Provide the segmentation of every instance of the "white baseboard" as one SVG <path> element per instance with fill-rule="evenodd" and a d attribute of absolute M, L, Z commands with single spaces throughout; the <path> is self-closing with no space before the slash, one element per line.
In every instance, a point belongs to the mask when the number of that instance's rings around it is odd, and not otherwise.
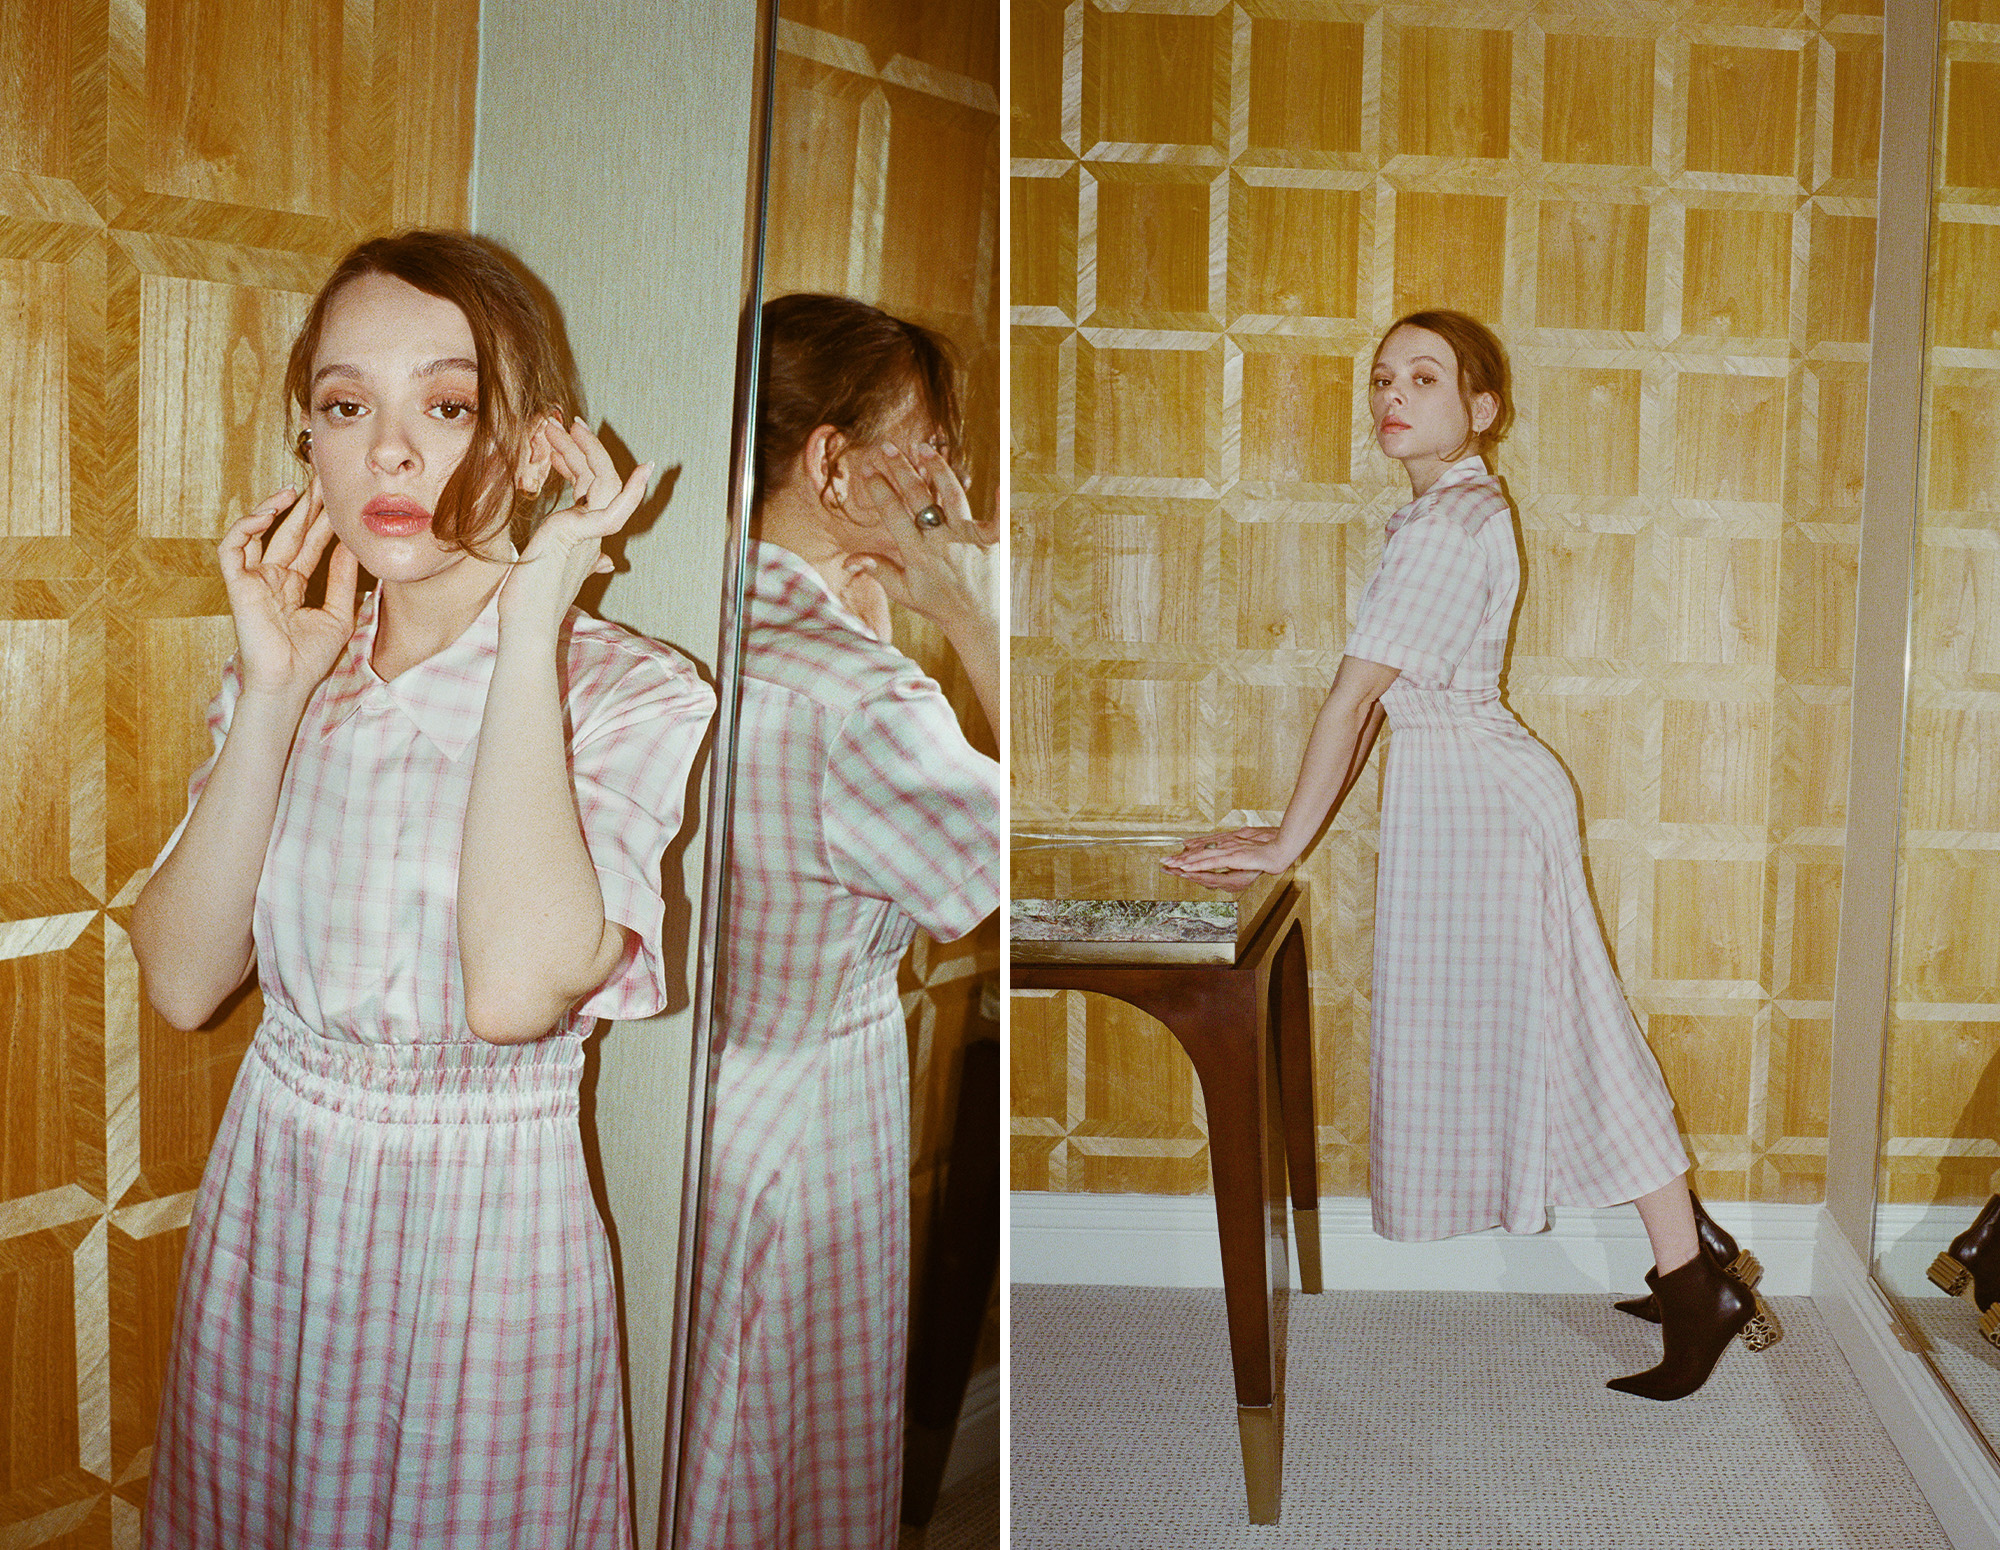
<path fill-rule="evenodd" d="M 994 1365 L 974 1373 L 969 1381 L 962 1404 L 957 1428 L 941 1479 L 940 1492 L 947 1491 L 962 1481 L 999 1462 L 1001 1439 L 1000 1369 Z"/>
<path fill-rule="evenodd" d="M 1497 1230 L 1429 1243 L 1395 1243 L 1374 1235 L 1366 1198 L 1324 1197 L 1319 1214 L 1325 1285 L 1328 1289 L 1538 1292 L 1628 1292 L 1639 1288 L 1653 1260 L 1637 1212 L 1630 1208 L 1552 1210 L 1550 1231 L 1514 1235 Z M 1222 1284 L 1212 1197 L 1017 1192 L 1010 1194 L 1010 1276 L 1014 1283 L 1218 1287 Z M 1716 1221 L 1757 1253 L 1767 1271 L 1759 1289 L 1769 1295 L 1805 1295 L 1812 1289 L 1820 1207 L 1813 1205 L 1707 1203 Z"/>
<path fill-rule="evenodd" d="M 2000 1474 L 1991 1451 L 1924 1358 L 1907 1344 L 1908 1334 L 1839 1227 L 1823 1212 L 1812 1293 L 1817 1307 L 1956 1550 L 1991 1550 L 2000 1545 Z M 1929 1240 L 1919 1213 L 1877 1226 L 1884 1239 Z M 1955 1213 L 1961 1229 L 1967 1214 L 1962 1208 Z"/>

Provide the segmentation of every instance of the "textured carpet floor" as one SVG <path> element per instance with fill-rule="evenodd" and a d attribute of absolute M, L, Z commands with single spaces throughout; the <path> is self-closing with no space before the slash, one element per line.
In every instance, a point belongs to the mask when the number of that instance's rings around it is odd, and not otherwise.
<path fill-rule="evenodd" d="M 1666 1405 L 1605 1390 L 1604 1379 L 1657 1361 L 1658 1332 L 1612 1311 L 1606 1297 L 1353 1292 L 1291 1297 L 1284 1497 L 1278 1525 L 1247 1525 L 1220 1291 L 1018 1286 L 1012 1287 L 1010 1535 L 1012 1550 L 1229 1547 L 1398 1550 L 1441 1545 L 1476 1550 L 1702 1550 L 1949 1550 L 1948 1542 L 1809 1300 L 1777 1299 L 1787 1338 L 1760 1356 L 1734 1344 L 1700 1394 Z"/>
<path fill-rule="evenodd" d="M 1000 1471 L 997 1463 L 966 1478 L 940 1497 L 931 1522 L 922 1529 L 902 1528 L 897 1550 L 996 1550 L 1000 1543 L 999 1532 Z"/>

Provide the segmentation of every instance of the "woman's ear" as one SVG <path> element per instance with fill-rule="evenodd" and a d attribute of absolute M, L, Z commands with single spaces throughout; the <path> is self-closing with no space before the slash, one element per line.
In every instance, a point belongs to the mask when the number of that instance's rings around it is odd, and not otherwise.
<path fill-rule="evenodd" d="M 847 494 L 847 474 L 842 462 L 842 455 L 847 446 L 847 439 L 832 425 L 820 425 L 810 434 L 801 454 L 810 486 L 823 504 L 839 509 L 845 506 Z"/>
<path fill-rule="evenodd" d="M 1474 396 L 1472 403 L 1471 425 L 1475 433 L 1482 433 L 1496 421 L 1499 407 L 1497 396 L 1489 392 L 1482 392 Z"/>
<path fill-rule="evenodd" d="M 516 486 L 521 493 L 532 496 L 540 493 L 552 468 L 552 453 L 544 428 L 545 420 L 538 418 L 526 439 L 517 460 L 514 475 Z"/>

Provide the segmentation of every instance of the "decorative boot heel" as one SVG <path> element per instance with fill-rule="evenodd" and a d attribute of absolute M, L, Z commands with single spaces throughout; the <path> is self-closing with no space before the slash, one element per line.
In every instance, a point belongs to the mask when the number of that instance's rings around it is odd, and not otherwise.
<path fill-rule="evenodd" d="M 1991 1345 L 2000 1348 L 2000 1302 L 1996 1302 L 1993 1306 L 1988 1308 L 1982 1316 L 1979 1327 L 1981 1335 Z"/>
<path fill-rule="evenodd" d="M 1748 1350 L 1755 1352 L 1763 1351 L 1783 1339 L 1783 1328 L 1777 1317 L 1761 1297 L 1752 1292 L 1755 1312 L 1739 1333 L 1739 1337 Z"/>
<path fill-rule="evenodd" d="M 1990 1198 L 1970 1227 L 1950 1242 L 1947 1249 L 1931 1267 L 1931 1278 L 1935 1282 L 1941 1271 L 1949 1273 L 1944 1261 L 1950 1261 L 1971 1274 L 1972 1287 L 1969 1295 L 1979 1309 L 1986 1310 L 2000 1303 L 2000 1194 Z"/>
<path fill-rule="evenodd" d="M 1660 1363 L 1647 1371 L 1607 1381 L 1607 1387 L 1661 1401 L 1675 1400 L 1696 1392 L 1707 1380 L 1728 1344 L 1755 1320 L 1769 1320 L 1770 1331 L 1777 1327 L 1755 1294 L 1724 1274 L 1702 1249 L 1692 1260 L 1657 1279 L 1657 1298 L 1662 1316 L 1663 1355 Z M 1777 1336 L 1760 1327 L 1761 1342 L 1766 1345 Z"/>
<path fill-rule="evenodd" d="M 1938 1253 L 1927 1273 L 1930 1281 L 1949 1296 L 1960 1296 L 1967 1294 L 1973 1285 L 1973 1272 L 1953 1257 L 1949 1251 Z"/>

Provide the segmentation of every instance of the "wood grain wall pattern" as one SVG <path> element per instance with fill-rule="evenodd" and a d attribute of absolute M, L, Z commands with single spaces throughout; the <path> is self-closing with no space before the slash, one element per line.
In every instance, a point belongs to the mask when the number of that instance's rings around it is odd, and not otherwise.
<path fill-rule="evenodd" d="M 0 50 L 11 86 L 0 119 L 0 394 L 6 410 L 0 455 L 0 1047 L 8 1117 L 0 1153 L 0 1394 L 0 1533 L 9 1545 L 135 1545 L 185 1226 L 195 1185 L 259 1004 L 254 989 L 240 993 L 207 1030 L 180 1034 L 145 1009 L 126 932 L 137 887 L 185 806 L 185 778 L 209 751 L 201 716 L 234 639 L 212 549 L 226 522 L 294 474 L 280 389 L 288 337 L 333 258 L 362 235 L 407 224 L 464 222 L 476 53 L 477 0 L 280 0 L 280 4 L 41 0 L 0 9 Z"/>
<path fill-rule="evenodd" d="M 995 511 L 999 462 L 999 13 L 997 0 L 945 5 L 903 0 L 785 0 L 781 7 L 766 295 L 820 290 L 852 295 L 940 331 L 958 348 L 967 370 L 966 449 L 974 510 Z M 919 1275 L 953 1133 L 962 1047 L 969 1039 L 993 1033 L 992 1009 L 982 1009 L 982 992 L 998 982 L 998 921 L 990 921 L 959 942 L 939 944 L 920 933 L 899 973 L 912 1057 L 913 1250 Z M 997 745 L 955 656 L 939 631 L 919 616 L 897 608 L 894 640 L 943 686 L 974 744 L 992 753 Z"/>
<path fill-rule="evenodd" d="M 1839 890 L 1881 60 L 1880 4 L 1709 6 L 1149 4 L 1143 15 L 1085 0 L 1013 4 L 1013 790 L 1016 828 L 1084 826 L 1162 839 L 1211 822 L 1275 821 L 1403 483 L 1369 437 L 1365 376 L 1381 330 L 1414 305 L 1462 306 L 1494 324 L 1510 347 L 1521 421 L 1498 462 L 1520 513 L 1526 580 L 1507 691 L 1512 705 L 1567 763 L 1580 788 L 1595 896 L 1632 1002 L 1668 1073 L 1704 1187 L 1725 1198 L 1818 1199 L 1825 1154 L 1825 1064 Z M 1163 1030 L 1118 1004 L 1074 994 L 1014 998 L 1014 1188 L 1190 1192 L 1207 1187 L 1198 1090 Z M 1369 951 L 1379 774 L 1371 772 L 1308 861 L 1323 1170 L 1336 1191 L 1366 1190 Z"/>
<path fill-rule="evenodd" d="M 2000 309 L 1995 302 L 2000 263 L 2000 11 L 1956 4 L 1949 11 L 1941 62 L 1926 383 L 1929 449 L 1916 565 L 1895 980 L 1885 1099 L 1883 1200 L 1978 1206 L 2000 1186 L 2000 958 L 1986 924 L 2000 894 L 2000 808 L 1992 782 L 2000 719 L 2000 637 L 1990 613 L 2000 600 L 2000 464 L 1991 439 L 2000 429 Z"/>

